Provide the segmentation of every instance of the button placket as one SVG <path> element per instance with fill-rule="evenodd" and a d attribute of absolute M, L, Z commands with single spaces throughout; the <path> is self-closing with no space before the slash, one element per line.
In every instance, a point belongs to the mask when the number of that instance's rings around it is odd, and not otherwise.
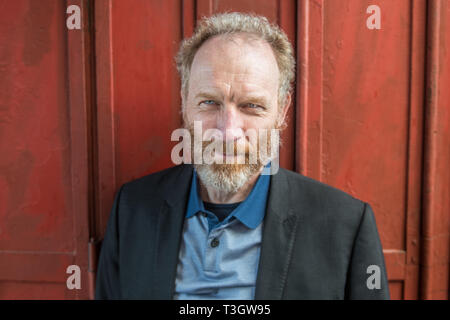
<path fill-rule="evenodd" d="M 217 262 L 220 258 L 221 251 L 220 250 L 220 237 L 224 231 L 221 228 L 212 230 L 207 239 L 205 254 L 205 271 L 209 271 L 216 272 L 217 270 Z"/>

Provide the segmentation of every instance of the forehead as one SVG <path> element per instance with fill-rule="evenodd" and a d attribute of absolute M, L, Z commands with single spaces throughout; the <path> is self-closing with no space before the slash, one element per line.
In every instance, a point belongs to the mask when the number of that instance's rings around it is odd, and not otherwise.
<path fill-rule="evenodd" d="M 212 86 L 229 85 L 227 86 L 239 85 L 250 90 L 257 87 L 269 90 L 277 89 L 279 81 L 279 71 L 275 56 L 271 47 L 267 42 L 252 35 L 240 34 L 222 35 L 209 39 L 200 47 L 195 56 L 191 68 L 190 83 L 196 86 Z"/>

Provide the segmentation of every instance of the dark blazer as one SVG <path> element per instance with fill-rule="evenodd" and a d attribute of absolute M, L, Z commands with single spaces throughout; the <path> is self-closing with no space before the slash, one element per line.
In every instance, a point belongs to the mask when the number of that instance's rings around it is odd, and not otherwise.
<path fill-rule="evenodd" d="M 374 217 L 370 205 L 334 188 L 291 171 L 281 169 L 271 179 L 266 215 L 264 220 L 261 253 L 256 283 L 255 299 L 389 299 L 389 291 L 383 255 Z M 95 295 L 97 299 L 173 299 L 179 249 L 193 169 L 192 165 L 180 165 L 144 177 L 123 185 L 117 193 L 111 213 L 101 251 L 97 275 Z M 366 273 L 369 265 L 377 265 L 381 271 L 381 289 L 369 289 L 366 283 L 373 273 Z"/>

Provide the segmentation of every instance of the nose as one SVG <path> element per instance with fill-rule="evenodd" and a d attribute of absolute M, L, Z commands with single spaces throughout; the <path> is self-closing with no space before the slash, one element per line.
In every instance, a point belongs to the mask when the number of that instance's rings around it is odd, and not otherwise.
<path fill-rule="evenodd" d="M 242 127 L 243 123 L 240 113 L 236 106 L 233 103 L 228 105 L 224 106 L 218 116 L 217 123 L 217 128 L 221 131 L 224 141 L 227 142 L 236 141 L 242 138 L 244 134 Z"/>

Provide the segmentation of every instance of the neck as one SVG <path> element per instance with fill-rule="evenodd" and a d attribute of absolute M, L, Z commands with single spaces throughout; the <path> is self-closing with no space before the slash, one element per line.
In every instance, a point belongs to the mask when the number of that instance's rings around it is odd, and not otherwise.
<path fill-rule="evenodd" d="M 199 178 L 200 191 L 200 195 L 203 201 L 211 203 L 224 204 L 241 202 L 245 200 L 253 188 L 263 168 L 263 167 L 251 177 L 238 191 L 234 193 L 230 193 L 212 188 L 213 187 L 204 186 Z"/>

